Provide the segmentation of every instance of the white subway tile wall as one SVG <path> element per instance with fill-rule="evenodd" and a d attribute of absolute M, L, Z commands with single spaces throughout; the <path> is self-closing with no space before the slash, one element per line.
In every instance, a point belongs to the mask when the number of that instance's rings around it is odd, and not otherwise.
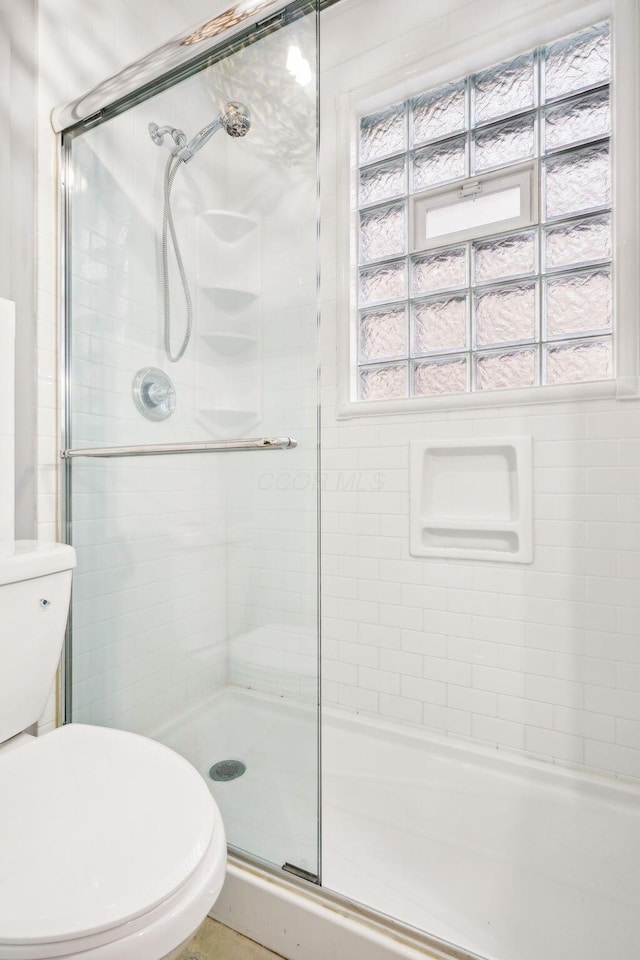
<path fill-rule="evenodd" d="M 346 305 L 336 300 L 336 232 L 347 219 L 337 208 L 336 166 L 332 150 L 341 133 L 336 123 L 341 97 L 368 82 L 381 94 L 381 72 L 390 71 L 389 85 L 428 70 L 430 61 L 442 65 L 445 52 L 457 77 L 456 47 L 469 59 L 469 49 L 519 36 L 540 42 L 540 26 L 549 19 L 565 17 L 557 35 L 587 25 L 578 19 L 581 3 L 565 0 L 551 10 L 543 3 L 451 2 L 430 9 L 412 0 L 395 8 L 393 18 L 373 16 L 368 2 L 350 3 L 326 11 L 323 36 L 322 293 L 323 512 L 322 562 L 323 702 L 519 752 L 547 761 L 578 766 L 609 775 L 640 778 L 640 601 L 636 582 L 640 567 L 640 403 L 603 400 L 551 406 L 494 407 L 348 420 L 336 419 L 337 342 L 348 319 Z M 408 454 L 410 441 L 531 435 L 534 442 L 534 562 L 516 571 L 498 563 L 409 558 L 408 546 Z M 448 79 L 440 68 L 439 83 Z"/>
<path fill-rule="evenodd" d="M 450 53 L 473 32 L 487 40 L 497 28 L 485 1 L 441 4 L 427 21 L 423 2 L 400 5 L 391 26 L 387 17 L 366 15 L 362 2 L 345 5 L 325 14 L 323 135 L 324 165 L 322 381 L 323 389 L 323 623 L 325 700 L 353 711 L 363 711 L 531 753 L 542 758 L 626 776 L 640 777 L 640 613 L 635 585 L 640 566 L 640 410 L 635 402 L 591 401 L 588 406 L 501 408 L 367 421 L 336 421 L 334 414 L 336 387 L 336 328 L 335 273 L 335 99 L 345 91 L 417 56 L 446 48 Z M 410 559 L 408 555 L 407 455 L 410 439 L 531 435 L 534 439 L 535 563 L 517 572 L 494 564 Z M 166 21 L 144 22 L 122 3 L 82 17 L 82 4 L 67 2 L 66 35 L 59 36 L 59 4 L 45 4 L 41 24 L 41 70 L 38 236 L 39 440 L 39 537 L 56 537 L 56 397 L 54 140 L 48 122 L 49 109 L 119 67 L 122 63 L 167 38 Z M 502 31 L 536 29 L 545 5 L 511 4 Z M 61 56 L 70 43 L 89 52 L 79 60 Z M 294 603 L 299 577 L 280 581 Z M 554 5 L 554 16 L 577 10 L 579 3 Z M 53 699 L 43 719 L 43 730 L 54 723 Z M 118 34 L 121 44 L 102 44 L 102 38 Z M 251 564 L 247 562 L 244 585 L 249 583 Z M 99 58 L 92 40 L 101 37 Z"/>
<path fill-rule="evenodd" d="M 637 587 L 640 541 L 640 454 L 636 451 L 634 467 L 628 440 L 600 441 L 604 416 L 609 422 L 608 436 L 617 432 L 619 414 L 614 401 L 597 403 L 597 420 L 550 409 L 527 416 L 524 428 L 511 409 L 422 421 L 394 417 L 399 443 L 370 445 L 373 425 L 366 423 L 366 446 L 359 446 L 360 425 L 342 422 L 338 428 L 342 446 L 325 444 L 331 467 L 322 473 L 331 498 L 323 513 L 323 594 L 324 696 L 327 701 L 530 752 L 630 776 L 640 777 L 640 604 Z M 408 506 L 405 498 L 388 492 L 385 486 L 397 484 L 397 446 L 406 451 L 407 437 L 427 441 L 463 424 L 467 437 L 486 436 L 489 416 L 497 436 L 529 434 L 534 437 L 535 557 L 533 565 L 515 572 L 498 563 L 410 559 L 407 540 Z M 367 468 L 374 454 L 377 463 L 376 492 Z M 639 409 L 633 434 L 640 435 Z M 390 424 L 380 421 L 377 430 L 386 432 Z M 350 492 L 339 492 L 348 481 Z"/>
<path fill-rule="evenodd" d="M 73 636 L 72 699 L 74 719 L 150 733 L 175 712 L 216 691 L 227 678 L 225 463 L 210 456 L 103 461 L 79 460 L 72 463 L 72 540 L 78 552 L 72 607 Z M 158 240 L 162 208 L 162 173 L 166 157 L 148 137 L 147 125 L 152 118 L 177 117 L 187 131 L 200 129 L 212 106 L 195 78 L 186 90 L 169 90 L 164 96 L 80 137 L 73 145 L 73 183 L 70 252 L 71 446 L 163 442 L 210 437 L 208 427 L 198 415 L 198 383 L 213 380 L 211 357 L 194 331 L 188 354 L 179 365 L 169 366 L 162 349 L 162 308 Z M 208 252 L 198 230 L 203 194 L 213 207 L 220 205 L 224 167 L 217 154 L 208 165 L 200 165 L 176 182 L 173 197 L 187 277 L 194 291 L 200 282 L 199 267 Z M 176 412 L 160 424 L 143 419 L 132 402 L 131 384 L 136 371 L 151 364 L 168 371 L 177 390 Z M 185 310 L 179 291 L 172 297 L 172 349 L 183 339 Z M 128 140 L 136 149 L 121 149 Z"/>
<path fill-rule="evenodd" d="M 113 688 L 113 672 L 118 665 L 123 683 L 117 708 L 132 711 L 128 719 L 132 725 L 148 725 L 191 694 L 225 674 L 226 664 L 215 644 L 204 665 L 199 651 L 204 620 L 211 620 L 211 610 L 203 610 L 202 597 L 215 607 L 216 591 L 224 591 L 223 562 L 217 540 L 223 537 L 215 479 L 199 472 L 194 462 L 175 470 L 138 472 L 134 492 L 127 494 L 118 486 L 80 495 L 79 503 L 99 496 L 103 522 L 86 517 L 78 525 L 78 542 L 84 574 L 76 578 L 75 588 L 78 601 L 78 657 L 75 670 L 81 716 L 109 721 L 105 693 Z M 37 275 L 38 473 L 37 535 L 41 539 L 58 539 L 58 480 L 60 439 L 58 429 L 57 175 L 56 140 L 50 125 L 51 110 L 77 96 L 186 27 L 194 19 L 189 10 L 165 0 L 157 2 L 117 0 L 88 6 L 79 0 L 43 0 L 38 9 L 38 119 Z M 91 228 L 78 233 L 74 265 L 78 358 L 75 400 L 86 399 L 86 416 L 76 417 L 76 443 L 124 442 L 124 432 L 145 426 L 133 419 L 129 402 L 130 380 L 138 367 L 151 363 L 158 354 L 157 311 L 153 310 L 153 293 L 140 276 L 128 277 L 122 255 L 122 239 L 106 217 L 102 228 L 89 217 Z M 160 197 L 161 183 L 150 181 L 142 165 L 129 164 L 119 180 L 121 195 L 137 197 L 150 213 L 133 223 L 138 239 L 157 225 L 157 209 L 146 206 L 151 193 Z M 38 728 L 45 733 L 57 722 L 57 696 L 54 688 Z M 204 504 L 213 516 L 209 540 L 198 537 L 202 518 L 197 509 Z M 166 515 L 177 516 L 186 491 L 192 513 L 167 530 Z M 178 650 L 168 638 L 168 625 L 179 618 L 185 622 Z M 188 396 L 195 364 L 176 376 L 182 397 Z M 123 576 L 131 588 L 115 604 L 112 589 L 122 586 Z M 205 591 L 190 577 L 196 562 L 199 577 L 208 577 Z M 132 537 L 128 550 L 118 538 L 125 525 Z M 82 626 L 83 612 L 92 608 L 92 628 Z M 157 331 L 152 350 L 145 349 L 151 326 Z M 98 312 L 105 337 L 93 336 Z M 76 477 L 81 487 L 92 474 L 81 469 Z M 139 247 L 154 259 L 158 252 L 148 243 Z M 196 241 L 193 235 L 184 240 L 191 252 Z M 157 660 L 151 650 L 153 630 Z M 217 8 L 225 8 L 225 0 L 216 0 Z M 121 297 L 111 296 L 117 283 Z M 192 105 L 180 103 L 182 114 Z M 189 525 L 198 533 L 189 537 Z M 183 654 L 183 666 L 174 667 Z"/>
<path fill-rule="evenodd" d="M 286 62 L 289 48 L 296 47 L 312 67 L 315 59 L 315 33 L 312 22 L 303 19 L 245 51 L 235 68 L 244 101 L 250 102 L 256 118 L 255 137 L 267 147 L 262 153 L 244 153 L 227 185 L 232 204 L 242 204 L 259 183 L 250 203 L 261 221 L 260 278 L 262 403 L 257 430 L 260 436 L 289 436 L 297 442 L 296 448 L 249 456 L 239 454 L 229 459 L 227 480 L 229 683 L 272 695 L 316 704 L 318 668 L 317 643 L 317 439 L 317 199 L 315 102 L 310 90 L 273 67 Z M 285 136 L 278 125 L 286 119 L 290 126 Z"/>
<path fill-rule="evenodd" d="M 251 435 L 292 435 L 299 448 L 284 452 L 105 462 L 73 462 L 73 540 L 80 556 L 73 589 L 73 719 L 121 726 L 148 733 L 227 681 L 274 695 L 317 700 L 317 526 L 316 487 L 317 410 L 315 98 L 283 69 L 281 99 L 296 120 L 298 134 L 285 139 L 270 118 L 275 76 L 268 70 L 264 42 L 284 65 L 287 45 L 294 41 L 311 62 L 316 52 L 312 23 L 298 20 L 291 28 L 241 52 L 212 71 L 92 131 L 75 142 L 72 250 L 72 445 L 142 443 Z M 173 194 L 183 255 L 196 303 L 194 334 L 187 358 L 169 368 L 163 354 L 158 236 L 161 216 L 163 153 L 148 139 L 147 122 L 176 122 L 191 135 L 229 98 L 249 101 L 253 117 L 252 136 L 238 141 L 220 135 L 208 150 L 208 161 L 181 169 Z M 137 369 L 150 364 L 168 369 L 179 396 L 175 415 L 162 424 L 145 422 L 131 403 L 131 381 Z M 55 535 L 55 485 L 45 514 L 44 480 L 55 476 L 57 445 L 43 455 L 40 503 L 41 536 Z M 246 213 L 247 237 L 221 235 L 215 209 Z M 47 388 L 56 383 L 55 340 L 52 335 L 45 373 Z M 184 310 L 177 296 L 174 302 L 174 344 L 181 337 Z M 53 724 L 53 698 L 40 728 Z M 241 303 L 228 302 L 235 289 L 247 292 Z M 212 222 L 198 215 L 213 209 Z M 46 427 L 55 438 L 54 416 Z"/>

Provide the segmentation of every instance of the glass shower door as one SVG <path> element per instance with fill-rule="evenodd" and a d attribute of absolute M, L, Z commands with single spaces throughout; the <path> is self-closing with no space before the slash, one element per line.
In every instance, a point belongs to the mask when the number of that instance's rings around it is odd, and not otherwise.
<path fill-rule="evenodd" d="M 177 81 L 162 81 L 155 92 L 65 133 L 67 305 L 67 530 L 78 553 L 67 678 L 67 720 L 114 726 L 156 738 L 182 753 L 201 771 L 222 810 L 231 845 L 275 865 L 318 875 L 317 382 L 316 4 L 283 15 L 278 26 L 210 56 Z M 248 130 L 224 124 L 237 104 Z M 173 361 L 186 338 L 184 356 Z"/>

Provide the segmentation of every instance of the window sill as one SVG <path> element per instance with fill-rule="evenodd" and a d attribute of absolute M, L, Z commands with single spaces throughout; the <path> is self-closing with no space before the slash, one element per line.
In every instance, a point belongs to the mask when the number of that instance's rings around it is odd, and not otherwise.
<path fill-rule="evenodd" d="M 482 393 L 469 393 L 439 397 L 420 397 L 389 401 L 339 401 L 335 415 L 339 420 L 357 418 L 402 415 L 417 413 L 436 412 L 551 404 L 607 399 L 627 400 L 640 398 L 640 378 L 630 377 L 605 381 L 507 390 Z"/>

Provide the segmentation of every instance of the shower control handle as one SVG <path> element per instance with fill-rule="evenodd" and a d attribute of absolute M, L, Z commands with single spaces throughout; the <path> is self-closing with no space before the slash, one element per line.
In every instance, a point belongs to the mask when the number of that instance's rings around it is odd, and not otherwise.
<path fill-rule="evenodd" d="M 155 421 L 161 421 L 167 419 L 175 411 L 176 399 L 175 389 L 171 380 L 164 371 L 154 367 L 146 367 L 139 371 L 135 376 L 132 389 L 133 398 L 137 409 L 145 418 Z"/>
<path fill-rule="evenodd" d="M 151 383 L 146 390 L 146 395 L 151 403 L 157 406 L 163 404 L 171 395 L 172 391 L 161 385 L 156 383 Z"/>

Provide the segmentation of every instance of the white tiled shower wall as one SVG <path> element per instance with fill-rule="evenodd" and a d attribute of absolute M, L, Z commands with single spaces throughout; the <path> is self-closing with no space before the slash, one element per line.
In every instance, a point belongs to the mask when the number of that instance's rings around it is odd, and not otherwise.
<path fill-rule="evenodd" d="M 473 37 L 482 50 L 500 36 L 521 33 L 537 43 L 539 24 L 577 10 L 590 14 L 583 4 L 448 0 L 435 5 L 409 0 L 392 8 L 386 0 L 362 0 L 328 9 L 323 23 L 322 180 L 323 293 L 322 316 L 323 488 L 323 670 L 325 703 L 527 753 L 541 759 L 640 778 L 640 601 L 637 586 L 640 569 L 640 402 L 597 400 L 550 406 L 488 407 L 445 412 L 345 420 L 336 419 L 337 338 L 349 315 L 336 299 L 336 245 L 336 117 L 343 94 L 403 65 L 418 74 L 432 53 L 448 50 L 455 64 L 457 46 Z M 529 566 L 410 558 L 408 552 L 408 453 L 411 440 L 527 436 L 534 439 L 534 563 Z"/>
<path fill-rule="evenodd" d="M 142 0 L 86 4 L 77 0 L 42 0 L 38 10 L 38 93 L 37 310 L 38 366 L 38 536 L 42 539 L 57 538 L 58 451 L 57 390 L 57 340 L 56 215 L 57 199 L 56 141 L 50 125 L 50 112 L 160 44 L 198 19 L 225 7 L 224 1 L 212 4 L 206 13 L 188 5 Z M 87 593 L 84 603 L 99 626 L 87 630 L 86 655 L 79 662 L 78 671 L 87 670 L 87 709 L 100 700 L 102 684 L 97 673 L 104 668 L 107 683 L 110 669 L 125 657 L 140 681 L 136 703 L 153 702 L 161 691 L 185 692 L 161 654 L 152 676 L 139 668 L 150 651 L 148 640 L 153 627 L 158 628 L 152 647 L 157 650 L 171 614 L 161 587 L 163 577 L 184 583 L 191 569 L 187 563 L 181 573 L 175 569 L 175 557 L 167 564 L 167 555 L 176 545 L 175 535 L 148 539 L 149 512 L 140 521 L 137 537 L 128 551 L 121 542 L 111 543 L 107 550 L 87 549 L 83 559 L 88 575 L 76 588 Z M 186 492 L 195 509 L 194 484 L 202 488 L 207 478 L 196 478 L 195 465 L 184 465 L 180 478 L 169 468 L 161 475 L 138 471 L 134 495 L 119 497 L 118 488 L 127 471 L 111 472 L 111 507 L 118 502 L 122 518 L 136 511 L 155 487 L 157 509 L 164 514 Z M 135 610 L 123 608 L 117 621 L 108 607 L 111 590 L 122 585 L 116 566 L 120 566 L 138 592 L 138 642 L 127 641 L 126 623 L 135 620 Z M 106 442 L 109 438 L 101 417 L 86 418 L 78 440 Z M 43 732 L 55 724 L 56 706 L 53 692 L 39 727 Z M 83 263 L 88 275 L 105 269 L 105 258 L 99 255 Z M 119 358 L 124 359 L 127 375 L 135 373 L 133 352 L 122 347 Z M 113 523 L 91 531 L 89 539 L 106 537 Z M 184 595 L 171 599 L 178 617 L 184 606 Z M 95 649 L 108 631 L 111 642 L 101 653 Z M 142 315 L 140 299 L 132 296 L 137 318 Z M 92 360 L 90 336 L 86 338 L 86 361 Z M 111 360 L 116 360 L 118 336 L 115 330 Z M 205 544 L 215 567 L 215 544 Z M 133 706 L 128 692 L 119 708 Z M 153 362 L 152 356 L 139 357 L 139 366 Z M 190 639 L 197 638 L 197 625 L 191 624 Z M 210 488 L 198 492 L 210 502 Z M 127 190 L 133 187 L 131 180 L 122 185 Z M 191 621 L 199 607 L 192 605 Z M 95 616 L 95 604 L 104 614 Z M 91 476 L 87 469 L 80 482 Z M 126 604 L 131 592 L 121 599 Z"/>
<path fill-rule="evenodd" d="M 385 0 L 345 5 L 325 14 L 324 61 L 323 185 L 324 289 L 323 317 L 324 457 L 324 671 L 327 702 L 529 752 L 542 757 L 635 776 L 640 775 L 640 650 L 634 585 L 640 568 L 640 413 L 637 404 L 602 401 L 559 407 L 499 408 L 426 416 L 382 418 L 360 422 L 335 420 L 335 277 L 333 126 L 334 97 L 372 76 L 439 46 L 452 49 L 469 31 L 488 42 L 498 20 L 508 24 L 525 5 L 502 2 L 444 3 L 430 6 L 430 20 L 425 22 L 424 3 L 405 0 L 390 20 Z M 536 560 L 531 568 L 408 559 L 407 443 L 414 438 L 510 435 L 533 435 L 535 467 Z M 53 143 L 48 117 L 51 106 L 68 99 L 184 26 L 175 9 L 111 3 L 100 9 L 67 0 L 63 17 L 60 3 L 41 3 L 40 46 L 41 71 L 38 234 L 39 441 L 39 536 L 54 537 L 57 451 L 55 408 L 55 266 Z M 572 4 L 539 4 L 536 16 L 557 15 Z M 53 722 L 53 701 L 43 719 L 45 728 Z M 78 51 L 72 59 L 61 51 Z"/>
<path fill-rule="evenodd" d="M 315 89 L 302 90 L 284 69 L 289 40 L 315 52 L 314 31 L 299 22 L 288 39 L 278 34 L 264 42 L 275 44 L 269 62 L 262 47 L 243 50 L 244 68 L 234 71 L 232 58 L 213 71 L 184 85 L 85 135 L 77 144 L 73 213 L 73 398 L 74 446 L 204 439 L 238 435 L 294 435 L 299 448 L 276 454 L 74 463 L 74 540 L 80 552 L 74 599 L 74 717 L 83 721 L 112 723 L 146 731 L 225 680 L 273 694 L 315 698 L 316 652 L 316 511 L 315 507 L 316 399 Z M 199 262 L 201 277 L 191 271 L 197 317 L 188 357 L 172 368 L 161 354 L 157 233 L 162 192 L 160 153 L 147 137 L 147 121 L 176 123 L 193 134 L 227 96 L 249 101 L 254 117 L 251 137 L 233 142 L 220 133 L 197 161 L 181 170 L 173 194 L 187 269 Z M 215 359 L 198 335 L 206 325 L 219 330 L 220 307 L 198 292 L 198 282 L 260 288 L 257 345 L 239 364 L 239 355 Z M 134 371 L 149 363 L 169 370 L 178 390 L 177 414 L 164 424 L 149 424 L 132 408 L 130 386 Z M 40 396 L 55 403 L 55 339 L 49 319 L 55 317 L 53 234 L 40 237 L 52 288 L 40 297 L 42 376 Z M 212 207 L 238 210 L 255 218 L 259 226 L 246 242 L 225 251 L 206 227 L 187 233 L 185 223 L 197 224 L 199 211 Z M 203 403 L 228 405 L 229 370 L 260 397 L 252 422 L 223 423 L 197 409 Z M 41 457 L 40 535 L 54 536 L 57 443 Z M 289 492 L 268 490 L 269 472 L 281 473 L 279 464 L 310 477 L 293 511 Z M 113 62 L 48 96 L 46 110 L 121 66 Z M 80 53 L 97 42 L 92 25 L 69 3 Z M 114 9 L 116 31 L 137 31 L 127 7 Z M 273 114 L 274 99 L 286 100 L 289 135 L 284 135 Z M 184 25 L 167 18 L 147 45 L 153 46 Z M 52 166 L 40 182 L 41 195 L 53 196 Z M 44 19 L 43 46 L 52 44 L 55 24 Z M 46 428 L 55 436 L 55 421 L 45 408 Z M 274 91 L 274 75 L 284 82 L 283 90 Z M 41 727 L 51 725 L 51 703 Z"/>
<path fill-rule="evenodd" d="M 72 539 L 78 551 L 73 608 L 73 707 L 75 720 L 116 725 L 146 733 L 198 697 L 216 691 L 226 676 L 226 604 L 224 484 L 220 464 L 208 456 L 74 462 Z M 174 367 L 166 361 L 162 346 L 162 301 L 158 239 L 162 209 L 163 171 L 168 151 L 157 147 L 147 135 L 149 121 L 176 123 L 191 133 L 204 125 L 213 107 L 195 78 L 85 135 L 74 143 L 73 190 L 71 225 L 71 366 L 72 446 L 173 442 L 208 438 L 208 430 L 198 419 L 195 385 L 201 380 L 212 381 L 210 357 L 200 349 L 197 322 L 186 356 Z M 181 169 L 172 197 L 187 274 L 194 296 L 199 279 L 198 218 L 204 201 L 214 206 L 223 192 L 224 168 L 217 153 L 209 163 Z M 136 371 L 152 364 L 170 374 L 177 391 L 176 413 L 164 422 L 151 422 L 140 415 L 132 402 L 131 385 Z M 175 351 L 184 335 L 185 309 L 180 290 L 174 290 L 172 344 Z"/>
<path fill-rule="evenodd" d="M 236 246 L 233 253 L 239 270 L 250 276 L 252 252 L 260 269 L 260 316 L 258 326 L 261 406 L 251 433 L 260 436 L 289 436 L 297 442 L 296 448 L 257 454 L 238 453 L 226 459 L 227 471 L 229 682 L 272 695 L 315 703 L 317 696 L 317 516 L 315 478 L 317 451 L 317 268 L 316 207 L 317 203 L 315 82 L 310 72 L 308 85 L 299 84 L 286 68 L 289 51 L 295 47 L 313 69 L 316 41 L 314 18 L 302 18 L 229 59 L 225 79 L 227 93 L 249 104 L 254 120 L 228 183 L 226 203 L 255 217 L 259 224 L 259 251 Z M 250 371 L 236 366 L 239 383 L 249 384 Z M 292 477 L 303 477 L 303 484 L 293 489 Z"/>

